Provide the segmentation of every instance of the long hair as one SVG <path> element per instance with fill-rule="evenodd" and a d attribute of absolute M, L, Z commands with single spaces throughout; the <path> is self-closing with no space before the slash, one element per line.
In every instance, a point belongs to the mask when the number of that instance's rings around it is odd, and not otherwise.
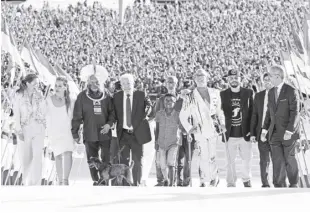
<path fill-rule="evenodd" d="M 24 79 L 21 80 L 20 86 L 18 90 L 15 92 L 20 93 L 24 93 L 24 92 L 27 88 L 27 83 L 31 83 L 36 79 L 39 77 L 35 74 L 29 74 L 27 75 L 26 75 Z"/>
<path fill-rule="evenodd" d="M 61 77 L 57 77 L 56 80 L 56 81 L 60 81 L 63 82 L 63 83 L 66 88 L 66 90 L 64 92 L 65 101 L 67 112 L 68 114 L 69 110 L 69 109 L 71 105 L 70 93 L 69 88 L 68 82 L 67 78 L 60 76 Z"/>

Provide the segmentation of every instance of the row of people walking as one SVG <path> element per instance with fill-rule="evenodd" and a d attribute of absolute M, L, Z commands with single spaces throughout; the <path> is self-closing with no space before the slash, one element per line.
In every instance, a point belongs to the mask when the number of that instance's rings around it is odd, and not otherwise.
<path fill-rule="evenodd" d="M 266 89 L 254 96 L 253 91 L 241 87 L 241 77 L 238 71 L 230 70 L 227 76 L 230 88 L 222 91 L 206 87 L 210 76 L 204 70 L 200 70 L 193 76 L 196 86 L 193 90 L 183 90 L 180 94 L 176 93 L 177 78 L 171 76 L 167 78 L 166 83 L 168 93 L 157 100 L 154 108 L 149 98 L 145 93 L 134 89 L 134 77 L 130 74 L 122 75 L 120 81 L 122 90 L 112 95 L 103 88 L 108 77 L 94 71 L 88 75 L 86 88 L 77 96 L 76 100 L 70 97 L 68 82 L 65 78 L 59 77 L 56 81 L 54 94 L 44 97 L 38 90 L 38 79 L 36 75 L 30 74 L 23 80 L 17 94 L 13 110 L 16 123 L 15 128 L 19 137 L 23 141 L 23 179 L 25 185 L 39 185 L 41 180 L 43 143 L 46 129 L 49 139 L 51 148 L 55 155 L 57 172 L 60 184 L 67 185 L 72 163 L 72 153 L 75 143 L 84 142 L 87 158 L 99 157 L 106 162 L 110 161 L 110 146 L 121 147 L 119 163 L 129 165 L 130 160 L 134 160 L 133 175 L 133 182 L 136 187 L 142 184 L 144 145 L 152 140 L 149 122 L 156 121 L 155 135 L 156 167 L 158 186 L 188 186 L 191 180 L 190 171 L 190 164 L 194 149 L 199 148 L 199 166 L 200 186 L 217 186 L 219 182 L 218 169 L 216 162 L 216 143 L 219 139 L 225 143 L 227 163 L 227 172 L 226 181 L 228 187 L 235 187 L 237 179 L 235 162 L 238 152 L 242 160 L 241 178 L 245 187 L 251 187 L 251 171 L 252 149 L 253 143 L 258 141 L 262 186 L 267 187 L 271 186 L 268 175 L 270 156 L 273 164 L 273 186 L 278 187 L 286 187 L 285 181 L 287 176 L 291 187 L 297 187 L 298 181 L 298 168 L 294 151 L 299 135 L 300 98 L 296 90 L 284 82 L 284 69 L 280 66 L 274 66 L 263 77 Z M 98 172 L 95 168 L 90 168 L 90 173 L 95 186 L 99 180 Z M 116 134 L 111 134 L 114 125 Z M 83 131 L 83 137 L 81 141 L 81 127 Z M 183 178 L 180 176 L 183 168 Z"/>

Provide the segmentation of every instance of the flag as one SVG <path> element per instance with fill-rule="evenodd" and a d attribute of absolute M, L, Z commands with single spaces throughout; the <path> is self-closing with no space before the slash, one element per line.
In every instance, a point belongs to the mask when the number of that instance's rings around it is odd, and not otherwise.
<path fill-rule="evenodd" d="M 310 13 L 306 13 L 305 16 L 303 24 L 304 41 L 304 45 L 307 57 L 306 58 L 306 65 L 307 63 L 309 67 L 310 65 Z"/>
<path fill-rule="evenodd" d="M 304 63 L 301 62 L 300 58 L 296 55 L 292 49 L 290 44 L 288 40 L 288 43 L 289 57 L 288 59 L 284 52 L 284 55 L 282 52 L 282 57 L 280 57 L 284 60 L 284 64 L 287 75 L 289 81 L 295 88 L 299 90 L 303 93 L 306 94 L 310 94 L 310 80 L 304 76 L 306 72 L 308 74 L 306 71 Z"/>
<path fill-rule="evenodd" d="M 56 76 L 54 72 L 49 70 L 50 67 L 46 67 L 46 66 L 45 62 L 40 61 L 43 59 L 39 56 L 37 56 L 36 51 L 27 43 L 25 43 L 25 45 L 22 50 L 22 57 L 26 63 L 27 62 L 29 64 L 31 69 L 38 73 L 38 77 L 41 81 L 47 85 L 54 85 L 54 84 L 56 80 Z"/>
<path fill-rule="evenodd" d="M 7 52 L 11 55 L 12 65 L 13 66 L 11 70 L 10 69 L 11 74 L 11 78 L 10 80 L 12 85 L 13 85 L 16 74 L 16 63 L 20 68 L 20 73 L 18 77 L 19 80 L 20 78 L 20 77 L 24 76 L 26 72 L 25 71 L 24 64 L 22 60 L 21 56 L 19 52 L 14 38 L 12 34 L 7 26 L 5 19 L 3 19 L 1 23 L 1 27 L 2 45 L 1 43 L 2 50 L 6 51 Z"/>

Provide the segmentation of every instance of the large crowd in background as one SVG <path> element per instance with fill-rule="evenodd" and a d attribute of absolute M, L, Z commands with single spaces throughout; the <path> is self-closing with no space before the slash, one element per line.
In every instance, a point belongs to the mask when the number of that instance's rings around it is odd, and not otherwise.
<path fill-rule="evenodd" d="M 2 16 L 6 19 L 20 49 L 27 42 L 39 49 L 49 59 L 51 64 L 58 64 L 71 75 L 75 81 L 79 83 L 79 72 L 82 67 L 95 61 L 106 68 L 112 77 L 118 78 L 119 74 L 126 72 L 133 73 L 139 81 L 143 83 L 145 89 L 151 93 L 157 92 L 157 88 L 164 82 L 167 73 L 174 73 L 179 79 L 179 88 L 191 84 L 192 74 L 201 67 L 211 74 L 212 82 L 209 82 L 210 86 L 221 89 L 225 88 L 226 82 L 222 78 L 230 68 L 238 69 L 243 75 L 244 79 L 243 84 L 247 87 L 251 87 L 266 68 L 266 62 L 273 63 L 280 63 L 280 51 L 286 49 L 285 42 L 288 38 L 292 40 L 292 30 L 301 27 L 304 14 L 304 5 L 302 1 L 285 1 L 281 2 L 273 1 L 227 1 L 223 0 L 213 1 L 196 0 L 194 1 L 186 1 L 176 5 L 172 4 L 154 4 L 146 5 L 138 3 L 134 6 L 126 10 L 123 25 L 119 26 L 119 20 L 115 11 L 105 9 L 98 3 L 91 5 L 83 4 L 71 5 L 64 10 L 51 8 L 47 5 L 41 10 L 37 10 L 31 7 L 27 8 L 2 4 Z M 9 79 L 6 68 L 10 63 L 9 56 L 2 52 L 1 56 L 2 66 L 2 84 Z"/>
<path fill-rule="evenodd" d="M 230 82 L 225 77 L 240 74 L 242 87 L 252 89 L 257 93 L 261 84 L 262 74 L 266 73 L 267 67 L 272 64 L 281 64 L 280 53 L 287 50 L 286 43 L 287 39 L 293 41 L 292 31 L 298 31 L 302 24 L 306 8 L 303 2 L 299 1 L 231 1 L 220 0 L 214 1 L 195 0 L 176 4 L 137 4 L 126 10 L 123 24 L 119 24 L 119 19 L 115 11 L 103 8 L 98 2 L 91 6 L 84 3 L 69 6 L 65 9 L 53 9 L 46 4 L 42 10 L 37 10 L 31 7 L 25 8 L 21 6 L 2 5 L 2 13 L 16 41 L 19 51 L 27 43 L 44 54 L 52 66 L 58 65 L 67 72 L 78 85 L 81 83 L 80 72 L 83 67 L 94 63 L 105 67 L 109 74 L 106 87 L 113 87 L 114 83 L 120 80 L 120 76 L 125 73 L 131 73 L 135 78 L 135 88 L 144 91 L 149 95 L 154 94 L 160 95 L 168 92 L 169 79 L 176 84 L 176 95 L 182 90 L 194 86 L 202 75 L 208 80 L 208 87 L 224 90 L 230 86 Z M 2 88 L 10 88 L 10 71 L 12 67 L 12 61 L 9 54 L 1 51 L 1 82 Z M 8 89 L 2 96 L 10 96 L 9 92 L 16 91 Z M 218 186 L 217 176 L 210 185 Z M 91 90 L 92 79 L 89 77 L 87 84 Z M 252 187 L 248 179 L 244 183 L 246 187 Z M 2 108 L 11 109 L 4 106 L 8 102 L 2 102 Z M 128 134 L 132 134 L 132 129 L 125 129 Z M 25 63 L 26 70 L 30 71 L 29 64 Z M 36 82 L 36 76 L 27 83 Z M 119 92 L 120 88 L 114 88 L 110 90 Z M 98 180 L 92 175 L 95 185 Z M 97 94 L 88 94 L 86 89 L 86 97 Z M 81 138 L 73 138 L 77 143 Z M 139 185 L 135 176 L 135 185 Z M 57 93 L 56 82 L 55 91 L 52 95 Z M 112 137 L 121 140 L 120 136 Z M 19 83 L 19 78 L 14 80 Z M 249 101 L 253 95 L 249 95 Z M 171 99 L 176 97 L 167 97 Z"/>

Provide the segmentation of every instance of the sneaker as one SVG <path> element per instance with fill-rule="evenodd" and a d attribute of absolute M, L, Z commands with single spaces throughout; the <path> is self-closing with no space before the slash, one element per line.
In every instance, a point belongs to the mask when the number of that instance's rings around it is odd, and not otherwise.
<path fill-rule="evenodd" d="M 245 185 L 243 186 L 247 188 L 248 187 L 253 187 L 251 185 L 251 181 L 250 180 L 242 183 Z"/>
<path fill-rule="evenodd" d="M 236 187 L 236 185 L 234 184 L 227 184 L 227 187 L 230 187 L 228 188 L 232 187 Z"/>
<path fill-rule="evenodd" d="M 217 187 L 220 181 L 217 177 L 216 179 L 210 181 L 210 182 L 209 186 L 212 187 Z"/>
<path fill-rule="evenodd" d="M 155 186 L 155 187 L 162 186 L 165 184 L 162 182 L 158 182 Z"/>

